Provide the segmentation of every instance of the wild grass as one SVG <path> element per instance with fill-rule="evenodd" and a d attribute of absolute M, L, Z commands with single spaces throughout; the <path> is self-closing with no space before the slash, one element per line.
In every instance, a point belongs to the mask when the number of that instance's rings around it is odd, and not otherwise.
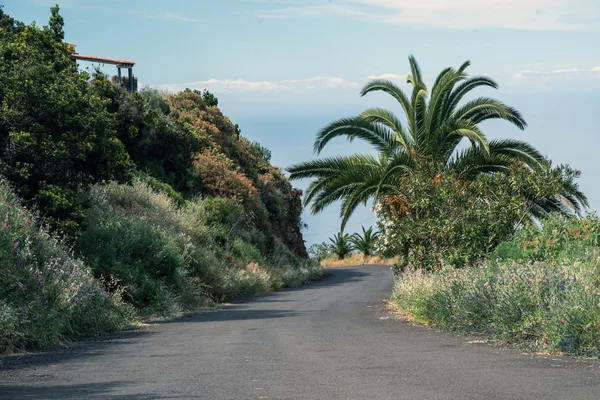
<path fill-rule="evenodd" d="M 233 200 L 216 198 L 196 199 L 181 207 L 165 193 L 137 179 L 131 186 L 114 183 L 92 186 L 88 200 L 91 206 L 86 215 L 88 227 L 78 239 L 75 248 L 88 262 L 97 277 L 116 283 L 115 287 L 121 291 L 125 300 L 136 307 L 142 314 L 169 315 L 216 302 L 228 301 L 299 284 L 313 278 L 320 273 L 320 267 L 310 262 L 299 259 L 284 245 L 276 241 L 272 252 L 266 253 L 265 238 L 262 233 L 254 229 L 240 205 Z"/>
<path fill-rule="evenodd" d="M 132 307 L 122 303 L 119 291 L 110 294 L 103 290 L 101 283 L 94 279 L 88 266 L 72 254 L 58 236 L 51 234 L 40 224 L 37 214 L 26 209 L 4 179 L 0 179 L 0 214 L 3 220 L 0 231 L 0 353 L 14 352 L 51 345 L 64 341 L 116 330 L 127 326 L 134 314 Z"/>
<path fill-rule="evenodd" d="M 546 220 L 542 228 L 533 226 L 523 230 L 510 241 L 501 245 L 488 261 L 474 267 L 462 269 L 443 267 L 440 271 L 428 273 L 421 270 L 404 272 L 396 284 L 393 300 L 398 307 L 419 322 L 433 324 L 440 328 L 466 334 L 485 335 L 502 342 L 519 344 L 532 350 L 583 356 L 600 357 L 600 251 L 598 247 L 600 223 L 594 215 L 580 220 L 555 217 Z"/>
<path fill-rule="evenodd" d="M 355 253 L 348 256 L 341 260 L 337 256 L 333 255 L 326 258 L 320 261 L 321 266 L 325 268 L 342 267 L 362 265 L 394 265 L 397 261 L 399 257 L 390 258 L 386 258 L 378 255 L 372 256 L 366 256 L 361 253 Z"/>

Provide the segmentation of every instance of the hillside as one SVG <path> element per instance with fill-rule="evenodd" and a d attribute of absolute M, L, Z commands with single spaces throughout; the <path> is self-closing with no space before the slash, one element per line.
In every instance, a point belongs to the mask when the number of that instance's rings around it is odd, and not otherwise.
<path fill-rule="evenodd" d="M 301 191 L 294 188 L 278 168 L 270 164 L 270 150 L 243 137 L 240 130 L 218 109 L 218 100 L 209 92 L 188 91 L 168 95 L 152 89 L 130 94 L 100 71 L 80 71 L 64 41 L 63 20 L 57 7 L 52 8 L 49 25 L 42 28 L 14 20 L 0 9 L 0 51 L 3 61 L 0 67 L 0 166 L 2 203 L 5 225 L 2 234 L 1 261 L 17 269 L 0 274 L 0 351 L 13 351 L 51 344 L 66 339 L 117 329 L 142 316 L 170 315 L 220 301 L 230 300 L 305 282 L 320 272 L 308 259 L 301 233 Z M 66 259 L 68 269 L 75 260 L 85 279 L 78 287 L 62 290 L 64 269 L 48 264 L 47 259 Z M 77 316 L 59 310 L 71 310 L 80 290 L 96 292 L 89 304 L 77 305 Z M 93 326 L 74 330 L 74 317 Z M 42 234 L 47 242 L 41 251 L 33 241 Z M 116 317 L 103 307 L 116 307 L 124 309 Z M 7 224 L 14 211 L 20 215 L 18 224 Z M 18 323 L 14 318 L 20 311 L 31 317 Z M 62 312 L 64 319 L 39 318 Z M 23 297 L 23 291 L 38 294 Z"/>

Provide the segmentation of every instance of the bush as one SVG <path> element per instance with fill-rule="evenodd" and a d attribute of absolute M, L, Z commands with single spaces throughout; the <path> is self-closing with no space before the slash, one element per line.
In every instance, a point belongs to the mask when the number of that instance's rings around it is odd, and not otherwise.
<path fill-rule="evenodd" d="M 314 244 L 309 247 L 308 252 L 311 259 L 317 262 L 319 262 L 326 258 L 327 258 L 333 255 L 333 252 L 331 246 L 325 242 L 318 244 Z"/>
<path fill-rule="evenodd" d="M 278 241 L 269 259 L 264 256 L 265 236 L 245 222 L 246 215 L 237 201 L 219 198 L 196 199 L 179 208 L 165 193 L 156 190 L 140 180 L 135 180 L 132 186 L 113 183 L 104 186 L 93 186 L 87 198 L 91 206 L 87 213 L 88 227 L 77 240 L 76 249 L 91 265 L 96 276 L 115 283 L 127 301 L 146 314 L 168 315 L 181 310 L 192 310 L 211 301 L 227 301 L 275 289 L 302 281 L 320 271 L 318 267 L 303 268 L 302 261 L 284 245 Z"/>
<path fill-rule="evenodd" d="M 450 173 L 438 175 L 432 180 L 428 171 L 411 173 L 404 195 L 387 198 L 375 205 L 381 237 L 378 243 L 378 253 L 387 256 L 401 256 L 397 270 L 410 269 L 438 270 L 444 264 L 460 267 L 473 264 L 489 255 L 502 242 L 509 239 L 519 227 L 533 223 L 532 217 L 538 202 L 556 193 L 561 184 L 561 170 L 557 169 L 532 173 L 524 167 L 516 167 L 508 173 L 498 173 L 494 175 L 480 175 L 472 182 Z"/>
<path fill-rule="evenodd" d="M 0 353 L 30 349 L 55 344 L 65 340 L 78 338 L 121 329 L 129 324 L 134 315 L 132 309 L 121 302 L 119 292 L 110 294 L 102 290 L 100 283 L 93 278 L 88 266 L 71 254 L 60 239 L 40 226 L 36 214 L 25 209 L 3 178 L 0 182 L 0 212 L 5 218 L 0 230 L 0 261 L 3 265 L 0 271 Z"/>
<path fill-rule="evenodd" d="M 435 274 L 418 271 L 405 272 L 398 281 L 394 295 L 394 302 L 418 320 L 466 334 L 484 334 L 504 342 L 525 344 L 532 349 L 596 357 L 600 356 L 600 294 L 598 287 L 600 280 L 598 238 L 600 223 L 594 215 L 581 220 L 554 216 L 544 222 L 543 227 L 531 226 L 523 230 L 513 239 L 500 245 L 488 261 L 479 266 L 457 270 L 445 267 Z"/>

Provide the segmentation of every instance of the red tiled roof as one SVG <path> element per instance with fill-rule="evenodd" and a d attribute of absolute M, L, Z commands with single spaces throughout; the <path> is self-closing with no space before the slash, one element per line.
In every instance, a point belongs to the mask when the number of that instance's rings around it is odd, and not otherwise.
<path fill-rule="evenodd" d="M 78 53 L 72 53 L 72 57 L 78 60 L 96 62 L 107 64 L 122 65 L 131 65 L 131 66 L 135 65 L 135 62 L 128 60 L 123 60 L 108 58 L 92 56 L 82 55 Z"/>

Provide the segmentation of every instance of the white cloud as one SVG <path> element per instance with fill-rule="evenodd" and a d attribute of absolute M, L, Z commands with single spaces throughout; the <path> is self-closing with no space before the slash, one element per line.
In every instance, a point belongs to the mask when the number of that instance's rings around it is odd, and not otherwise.
<path fill-rule="evenodd" d="M 600 9 L 597 5 L 597 0 L 418 0 L 346 0 L 331 4 L 309 4 L 305 6 L 263 10 L 254 15 L 264 18 L 277 18 L 308 17 L 337 14 L 348 15 L 409 26 L 430 26 L 439 28 L 462 29 L 489 28 L 500 28 L 538 30 L 596 29 L 600 18 Z"/>
<path fill-rule="evenodd" d="M 600 66 L 591 69 L 587 68 L 563 68 L 543 70 L 523 70 L 517 71 L 511 74 L 496 74 L 492 75 L 500 82 L 501 86 L 505 84 L 515 87 L 520 87 L 524 89 L 544 91 L 552 90 L 558 88 L 567 88 L 572 91 L 575 88 L 586 89 L 597 88 L 600 81 L 600 74 L 595 72 L 600 72 Z"/>
<path fill-rule="evenodd" d="M 394 80 L 402 83 L 406 82 L 407 74 L 384 73 L 379 75 L 371 75 L 355 80 L 334 76 L 319 76 L 300 79 L 272 80 L 218 79 L 213 79 L 177 84 L 168 84 L 154 85 L 154 87 L 172 92 L 178 92 L 187 88 L 200 90 L 207 89 L 216 93 L 311 93 L 329 90 L 358 89 L 369 80 L 376 79 Z M 546 89 L 555 84 L 579 82 L 583 85 L 598 81 L 600 66 L 590 68 L 561 68 L 542 70 L 525 69 L 509 73 L 498 72 L 482 75 L 489 76 L 508 86 L 532 87 L 538 89 Z"/>
<path fill-rule="evenodd" d="M 573 69 L 558 69 L 551 72 L 554 73 L 574 73 L 587 71 L 583 69 L 571 68 Z"/>
<path fill-rule="evenodd" d="M 173 92 L 178 92 L 186 88 L 202 90 L 207 89 L 216 93 L 231 92 L 279 92 L 321 90 L 328 89 L 339 89 L 356 88 L 360 86 L 359 84 L 339 77 L 320 76 L 303 79 L 275 81 L 251 81 L 240 79 L 213 79 L 181 84 L 172 84 L 156 85 L 156 87 Z"/>
<path fill-rule="evenodd" d="M 384 73 L 384 74 L 376 76 L 377 75 L 371 75 L 367 78 L 372 79 L 376 79 L 393 80 L 406 81 L 408 75 L 404 74 Z"/>

